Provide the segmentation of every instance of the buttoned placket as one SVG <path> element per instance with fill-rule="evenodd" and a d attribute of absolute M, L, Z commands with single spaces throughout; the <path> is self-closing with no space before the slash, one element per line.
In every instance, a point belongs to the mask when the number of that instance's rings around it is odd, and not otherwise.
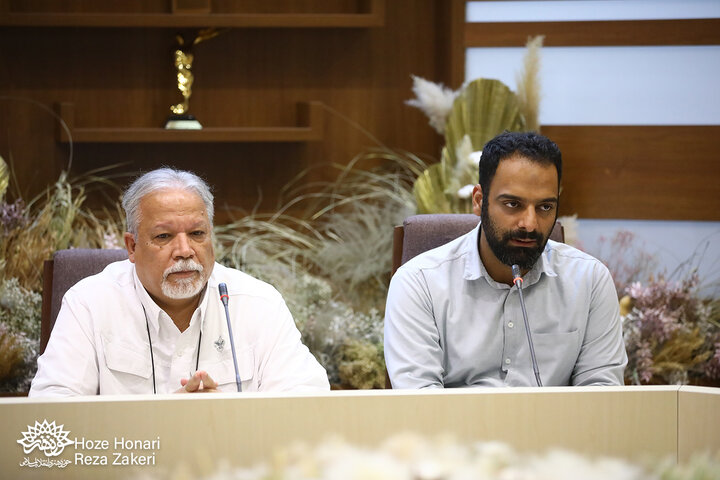
<path fill-rule="evenodd" d="M 181 388 L 178 379 L 183 378 L 188 378 L 195 373 L 196 362 L 198 357 L 198 341 L 200 333 L 200 309 L 196 309 L 193 314 L 190 324 L 184 332 L 180 332 L 166 313 L 162 311 L 161 315 L 165 317 L 164 322 L 168 327 L 170 331 L 174 331 L 172 335 L 174 342 L 174 348 L 170 363 L 169 375 L 168 380 L 171 384 L 167 386 L 171 390 Z M 178 385 L 172 385 L 174 381 L 178 381 Z"/>
<path fill-rule="evenodd" d="M 135 287 L 140 301 L 145 307 L 149 320 L 149 328 L 152 339 L 156 383 L 158 393 L 167 392 L 173 392 L 181 388 L 180 379 L 190 377 L 196 370 L 196 364 L 198 357 L 198 342 L 202 328 L 202 312 L 206 310 L 207 300 L 207 288 L 203 291 L 200 304 L 193 313 L 190 324 L 184 332 L 180 332 L 172 320 L 151 298 L 134 272 Z"/>
<path fill-rule="evenodd" d="M 507 292 L 503 305 L 503 313 L 502 317 L 503 327 L 503 344 L 501 366 L 503 373 L 507 374 L 511 368 L 517 369 L 517 357 L 521 344 L 524 333 L 524 329 L 522 325 L 521 310 L 517 288 L 515 286 Z"/>

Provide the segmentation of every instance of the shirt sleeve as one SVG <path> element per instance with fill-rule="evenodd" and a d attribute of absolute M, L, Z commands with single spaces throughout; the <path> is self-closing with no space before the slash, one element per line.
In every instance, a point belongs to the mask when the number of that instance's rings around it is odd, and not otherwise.
<path fill-rule="evenodd" d="M 400 267 L 391 280 L 386 305 L 384 325 L 384 348 L 386 365 L 393 389 L 443 388 L 443 351 L 440 344 L 440 338 L 433 312 L 431 296 L 421 273 Z"/>
<path fill-rule="evenodd" d="M 627 356 L 623 338 L 617 293 L 609 271 L 604 265 L 599 264 L 595 270 L 591 301 L 587 326 L 581 349 L 572 374 L 572 384 L 579 386 L 604 385 L 624 385 L 624 370 L 627 363 Z"/>
<path fill-rule="evenodd" d="M 277 328 L 273 329 L 264 329 L 268 348 L 262 355 L 258 391 L 328 391 L 330 387 L 326 371 L 302 342 L 300 333 L 295 324 L 291 314 L 284 301 L 280 298 L 273 317 Z"/>
<path fill-rule="evenodd" d="M 65 396 L 94 395 L 98 394 L 99 377 L 96 351 L 93 338 L 90 310 L 69 292 L 63 299 L 61 308 L 45 351 L 38 359 L 38 369 L 30 388 L 29 396 Z"/>

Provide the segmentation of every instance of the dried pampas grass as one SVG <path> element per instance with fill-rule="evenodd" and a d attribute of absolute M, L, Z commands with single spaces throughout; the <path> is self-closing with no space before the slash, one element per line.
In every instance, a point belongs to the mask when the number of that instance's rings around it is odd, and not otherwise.
<path fill-rule="evenodd" d="M 421 109 L 428 116 L 430 125 L 441 135 L 445 134 L 445 129 L 447 118 L 452 108 L 457 92 L 440 84 L 433 83 L 417 76 L 412 76 L 413 82 L 412 89 L 417 98 L 409 100 L 405 104 Z"/>
<path fill-rule="evenodd" d="M 540 132 L 539 115 L 540 107 L 541 91 L 539 79 L 540 63 L 540 50 L 543 44 L 544 36 L 540 36 L 530 37 L 526 45 L 527 51 L 524 58 L 522 71 L 517 76 L 517 94 L 520 104 L 520 109 L 525 119 L 527 128 L 532 131 Z"/>

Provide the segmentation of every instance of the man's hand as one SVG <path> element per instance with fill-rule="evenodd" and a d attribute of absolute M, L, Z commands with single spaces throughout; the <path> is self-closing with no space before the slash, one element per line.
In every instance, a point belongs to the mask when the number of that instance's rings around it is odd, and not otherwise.
<path fill-rule="evenodd" d="M 220 392 L 217 390 L 218 384 L 211 378 L 207 372 L 198 370 L 190 379 L 181 379 L 181 385 L 184 386 L 174 393 L 216 393 Z"/>

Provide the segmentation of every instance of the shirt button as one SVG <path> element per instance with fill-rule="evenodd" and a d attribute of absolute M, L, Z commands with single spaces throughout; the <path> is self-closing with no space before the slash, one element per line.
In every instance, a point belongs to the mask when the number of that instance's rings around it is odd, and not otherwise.
<path fill-rule="evenodd" d="M 514 323 L 511 321 L 512 322 L 508 322 L 508 326 L 509 328 L 513 328 L 514 327 Z"/>
<path fill-rule="evenodd" d="M 511 359 L 510 358 L 506 358 L 505 360 L 505 364 L 509 365 L 511 363 Z"/>

